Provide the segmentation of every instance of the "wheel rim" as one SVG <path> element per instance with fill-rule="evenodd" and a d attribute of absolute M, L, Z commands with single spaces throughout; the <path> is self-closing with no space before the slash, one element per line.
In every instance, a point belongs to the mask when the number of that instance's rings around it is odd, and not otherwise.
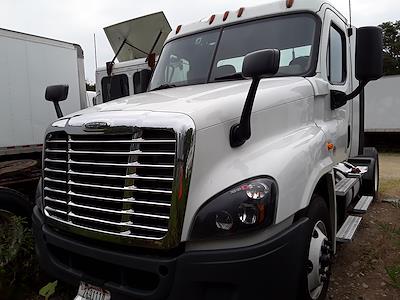
<path fill-rule="evenodd" d="M 310 298 L 315 300 L 318 299 L 322 292 L 325 284 L 327 281 L 330 267 L 331 255 L 330 244 L 327 235 L 326 227 L 322 221 L 318 221 L 315 225 L 313 231 L 310 243 L 309 256 L 308 260 L 309 266 L 308 283 L 308 287 Z"/>
<path fill-rule="evenodd" d="M 4 210 L 0 210 L 0 228 L 3 230 L 8 228 L 7 235 L 12 237 L 11 239 L 7 239 L 7 248 L 1 250 L 8 252 L 7 255 L 3 256 L 0 255 L 0 267 L 7 265 L 12 259 L 14 259 L 18 252 L 20 243 L 23 235 L 23 226 L 16 222 L 16 216 L 12 213 L 8 211 Z"/>

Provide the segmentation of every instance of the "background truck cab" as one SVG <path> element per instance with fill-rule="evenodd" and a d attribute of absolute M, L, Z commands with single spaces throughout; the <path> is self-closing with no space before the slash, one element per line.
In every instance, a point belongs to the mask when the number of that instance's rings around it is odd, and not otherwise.
<path fill-rule="evenodd" d="M 159 55 L 166 39 L 171 31 L 171 28 L 163 12 L 159 12 L 106 27 L 104 30 L 112 48 L 115 53 L 115 57 L 104 67 L 97 68 L 96 73 L 96 89 L 97 95 L 95 104 L 99 104 L 131 95 L 142 93 L 147 91 L 147 86 L 155 61 L 150 61 Z M 119 63 L 113 63 L 117 57 Z M 149 54 L 153 55 L 149 62 Z"/>
<path fill-rule="evenodd" d="M 363 89 L 369 81 L 379 79 L 382 74 L 382 31 L 375 27 L 353 28 L 333 6 L 324 1 L 276 0 L 264 5 L 224 12 L 188 25 L 177 26 L 166 40 L 146 93 L 122 98 L 65 117 L 47 130 L 44 154 L 45 164 L 43 196 L 38 198 L 33 218 L 39 258 L 42 266 L 56 277 L 80 286 L 79 295 L 99 291 L 104 297 L 137 299 L 325 299 L 332 260 L 338 242 L 351 242 L 361 218 L 378 191 L 378 156 L 376 150 L 363 148 Z"/>

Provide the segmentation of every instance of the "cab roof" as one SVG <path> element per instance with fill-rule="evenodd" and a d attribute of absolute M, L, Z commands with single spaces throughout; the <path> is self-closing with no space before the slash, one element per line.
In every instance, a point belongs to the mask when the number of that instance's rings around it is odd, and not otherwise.
<path fill-rule="evenodd" d="M 196 32 L 218 27 L 239 21 L 243 21 L 270 15 L 298 12 L 305 12 L 307 11 L 315 13 L 319 12 L 324 4 L 328 5 L 336 12 L 340 14 L 336 9 L 325 0 L 271 0 L 264 4 L 251 7 L 244 7 L 218 14 L 213 15 L 196 22 L 185 25 L 180 25 L 169 34 L 167 41 L 174 38 Z M 289 8 L 289 2 L 293 3 Z M 342 16 L 345 21 L 346 19 Z"/>

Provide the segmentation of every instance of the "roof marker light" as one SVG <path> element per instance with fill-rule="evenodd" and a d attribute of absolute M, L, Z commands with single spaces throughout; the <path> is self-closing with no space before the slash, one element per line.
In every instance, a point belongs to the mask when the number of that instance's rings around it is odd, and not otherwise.
<path fill-rule="evenodd" d="M 294 0 L 286 0 L 286 4 L 287 8 L 291 8 L 293 6 L 294 2 Z"/>
<path fill-rule="evenodd" d="M 214 15 L 212 15 L 209 20 L 209 25 L 211 25 L 214 21 L 216 16 Z"/>
<path fill-rule="evenodd" d="M 227 11 L 224 13 L 223 20 L 223 21 L 227 21 L 225 20 L 227 19 L 229 15 L 229 11 Z"/>
<path fill-rule="evenodd" d="M 241 17 L 245 9 L 246 8 L 242 7 L 238 10 L 237 17 L 240 18 Z"/>
<path fill-rule="evenodd" d="M 178 34 L 180 31 L 182 27 L 182 25 L 178 25 L 180 26 L 177 26 L 176 30 L 176 34 Z"/>

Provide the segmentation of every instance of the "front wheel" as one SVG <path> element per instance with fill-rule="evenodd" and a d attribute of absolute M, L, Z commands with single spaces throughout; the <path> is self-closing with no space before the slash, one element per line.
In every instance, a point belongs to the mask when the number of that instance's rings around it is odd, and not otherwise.
<path fill-rule="evenodd" d="M 302 283 L 300 295 L 300 299 L 305 300 L 321 300 L 326 298 L 330 278 L 332 255 L 332 245 L 331 240 L 329 211 L 323 198 L 317 195 L 314 196 L 307 212 L 307 216 L 310 220 L 311 223 L 309 235 L 308 254 L 304 263 L 304 271 L 301 280 Z"/>

